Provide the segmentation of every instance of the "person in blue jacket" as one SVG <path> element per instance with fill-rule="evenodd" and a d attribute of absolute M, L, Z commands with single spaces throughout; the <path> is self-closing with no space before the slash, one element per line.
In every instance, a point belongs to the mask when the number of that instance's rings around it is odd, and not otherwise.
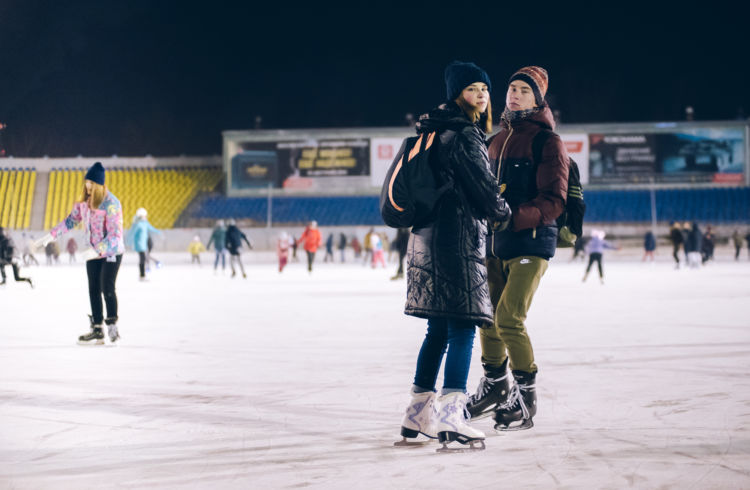
<path fill-rule="evenodd" d="M 212 243 L 214 246 L 216 254 L 214 265 L 214 273 L 217 273 L 218 264 L 221 259 L 222 271 L 225 271 L 226 261 L 226 238 L 227 230 L 224 223 L 224 220 L 218 220 L 205 249 L 210 250 Z"/>
<path fill-rule="evenodd" d="M 147 220 L 147 211 L 143 208 L 138 208 L 134 217 L 133 224 L 128 232 L 127 241 L 139 255 L 139 278 L 142 282 L 146 279 L 145 272 L 148 250 L 148 243 L 149 233 L 161 234 L 161 231 L 153 227 Z"/>

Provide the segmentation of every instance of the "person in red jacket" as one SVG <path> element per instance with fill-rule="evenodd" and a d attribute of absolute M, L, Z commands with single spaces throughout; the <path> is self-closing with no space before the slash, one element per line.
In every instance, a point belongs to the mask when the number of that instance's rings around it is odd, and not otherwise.
<path fill-rule="evenodd" d="M 320 247 L 322 240 L 320 232 L 317 227 L 317 222 L 313 220 L 304 230 L 299 240 L 302 243 L 307 255 L 308 266 L 308 270 L 311 274 L 316 251 Z"/>

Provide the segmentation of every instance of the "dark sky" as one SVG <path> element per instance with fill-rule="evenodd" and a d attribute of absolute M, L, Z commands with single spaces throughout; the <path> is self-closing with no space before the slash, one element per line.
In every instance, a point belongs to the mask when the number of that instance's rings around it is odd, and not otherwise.
<path fill-rule="evenodd" d="M 422 113 L 444 99 L 443 67 L 452 59 L 473 60 L 488 71 L 494 82 L 493 97 L 496 112 L 502 109 L 507 79 L 518 67 L 535 63 L 546 68 L 550 75 L 549 98 L 567 123 L 682 120 L 685 105 L 693 105 L 698 120 L 735 119 L 739 107 L 750 113 L 747 19 L 715 2 L 694 11 L 688 3 L 578 2 L 481 2 L 391 4 L 372 2 L 350 2 L 343 4 L 271 2 L 260 8 L 253 2 L 167 2 L 155 0 L 86 0 L 74 1 L 0 0 L 0 121 L 9 125 L 1 137 L 9 155 L 27 156 L 220 154 L 222 130 L 252 128 L 255 115 L 262 115 L 264 128 L 292 128 L 402 125 L 406 112 Z"/>

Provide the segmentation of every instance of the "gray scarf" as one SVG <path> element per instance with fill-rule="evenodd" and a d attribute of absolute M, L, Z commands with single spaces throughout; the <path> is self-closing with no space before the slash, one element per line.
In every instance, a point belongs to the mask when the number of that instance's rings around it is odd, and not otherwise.
<path fill-rule="evenodd" d="M 516 111 L 511 111 L 506 107 L 504 111 L 501 116 L 501 120 L 505 121 L 509 124 L 523 120 L 528 118 L 540 111 L 543 107 L 539 106 L 531 109 Z"/>

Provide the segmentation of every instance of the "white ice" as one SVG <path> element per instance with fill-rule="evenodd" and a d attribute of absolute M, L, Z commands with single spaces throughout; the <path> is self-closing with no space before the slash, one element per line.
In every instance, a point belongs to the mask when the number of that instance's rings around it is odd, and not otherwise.
<path fill-rule="evenodd" d="M 88 299 L 83 265 L 23 268 L 36 281 L 36 289 L 11 281 L 0 290 L 0 489 L 146 488 L 411 488 L 692 488 L 701 489 L 750 488 L 750 261 L 733 262 L 728 250 L 718 249 L 717 261 L 699 270 L 675 270 L 664 249 L 655 265 L 640 263 L 637 253 L 615 252 L 605 255 L 606 284 L 600 285 L 595 272 L 582 284 L 584 264 L 569 262 L 569 251 L 560 251 L 543 280 L 527 321 L 538 365 L 539 412 L 530 431 L 496 434 L 488 418 L 475 424 L 487 433 L 487 450 L 468 454 L 436 454 L 437 444 L 415 449 L 394 448 L 426 322 L 403 315 L 406 282 L 389 280 L 396 266 L 376 270 L 357 264 L 323 264 L 320 257 L 311 276 L 300 261 L 279 274 L 269 257 L 254 257 L 245 280 L 214 272 L 205 253 L 203 267 L 190 266 L 187 254 L 166 254 L 165 267 L 151 272 L 149 282 L 138 282 L 136 256 L 127 255 L 118 280 L 122 344 L 113 348 L 76 346 L 76 337 L 88 329 Z M 467 389 L 474 390 L 481 375 L 477 340 Z"/>

